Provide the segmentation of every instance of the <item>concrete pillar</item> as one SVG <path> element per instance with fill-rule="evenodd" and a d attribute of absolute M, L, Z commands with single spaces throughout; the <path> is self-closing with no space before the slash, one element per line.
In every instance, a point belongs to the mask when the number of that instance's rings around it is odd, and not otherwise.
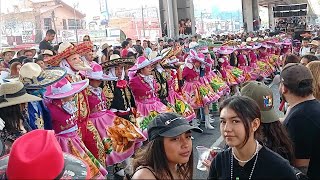
<path fill-rule="evenodd" d="M 179 33 L 179 24 L 178 11 L 177 0 L 171 0 L 172 2 L 173 13 L 173 17 L 174 27 L 173 26 L 174 30 L 174 37 L 177 37 Z"/>
<path fill-rule="evenodd" d="M 175 36 L 174 29 L 174 15 L 173 4 L 171 0 L 167 0 L 167 8 L 168 14 L 167 18 L 168 16 L 167 26 L 168 36 L 169 38 L 173 38 Z"/>
<path fill-rule="evenodd" d="M 270 29 L 273 30 L 275 29 L 275 22 L 273 10 L 274 4 L 268 4 L 268 12 L 269 26 Z"/>
<path fill-rule="evenodd" d="M 253 20 L 259 20 L 259 9 L 258 0 L 252 0 L 252 8 L 253 16 Z"/>
<path fill-rule="evenodd" d="M 194 8 L 193 0 L 189 0 L 189 2 L 190 10 L 189 8 L 190 13 L 190 17 L 192 25 L 192 34 L 195 34 L 196 33 L 195 26 L 196 22 L 195 24 Z"/>
<path fill-rule="evenodd" d="M 244 24 L 246 27 L 245 31 L 246 30 L 248 32 L 252 32 L 253 30 L 253 7 L 252 0 L 242 0 L 242 8 L 243 20 Z"/>

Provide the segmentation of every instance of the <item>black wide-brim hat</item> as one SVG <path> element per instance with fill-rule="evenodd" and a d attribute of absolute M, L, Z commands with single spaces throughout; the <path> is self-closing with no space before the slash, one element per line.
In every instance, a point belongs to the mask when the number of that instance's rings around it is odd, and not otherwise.
<path fill-rule="evenodd" d="M 118 59 L 112 60 L 102 63 L 101 62 L 101 66 L 105 69 L 109 69 L 113 67 L 115 67 L 119 65 L 128 65 L 129 67 L 134 65 L 136 60 L 132 58 L 120 58 Z"/>

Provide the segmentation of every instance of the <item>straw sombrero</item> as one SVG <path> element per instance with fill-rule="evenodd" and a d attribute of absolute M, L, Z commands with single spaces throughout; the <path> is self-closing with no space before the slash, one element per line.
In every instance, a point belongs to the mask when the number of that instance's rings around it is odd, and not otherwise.
<path fill-rule="evenodd" d="M 0 108 L 2 108 L 19 104 L 36 101 L 41 101 L 42 99 L 36 96 L 31 95 L 27 93 L 26 89 L 24 87 L 23 83 L 19 81 L 14 81 L 10 82 L 4 83 L 0 85 Z"/>
<path fill-rule="evenodd" d="M 92 42 L 88 41 L 87 41 L 75 46 L 74 46 L 70 43 L 67 42 L 60 44 L 58 51 L 58 54 L 49 58 L 45 60 L 49 65 L 54 66 L 59 66 L 59 64 L 62 60 L 67 58 L 75 54 L 80 54 L 87 53 L 92 51 L 93 46 Z"/>
<path fill-rule="evenodd" d="M 1 52 L 1 54 L 2 58 L 5 54 L 5 53 L 9 52 L 13 53 L 13 57 L 14 56 L 16 52 L 14 50 L 8 49 L 3 49 Z"/>
<path fill-rule="evenodd" d="M 52 51 L 50 50 L 44 50 L 42 54 L 41 52 L 41 55 L 45 55 L 52 56 L 54 55 Z"/>
<path fill-rule="evenodd" d="M 35 50 L 37 49 L 32 49 L 34 48 L 30 49 L 23 49 L 17 52 L 17 56 L 25 55 L 26 52 L 32 52 L 32 57 L 34 57 L 35 56 L 37 51 Z"/>
<path fill-rule="evenodd" d="M 50 85 L 62 79 L 67 74 L 66 70 L 60 67 L 50 67 L 43 70 L 42 69 L 37 63 L 25 63 L 21 68 L 19 74 L 19 80 L 25 85 L 27 89 L 37 89 L 45 87 Z"/>

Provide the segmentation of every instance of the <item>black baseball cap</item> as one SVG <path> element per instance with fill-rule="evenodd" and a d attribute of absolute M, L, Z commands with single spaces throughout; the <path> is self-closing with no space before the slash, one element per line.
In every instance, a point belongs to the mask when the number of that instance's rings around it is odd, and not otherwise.
<path fill-rule="evenodd" d="M 157 115 L 149 124 L 147 129 L 148 131 L 148 137 L 149 141 L 151 141 L 160 136 L 163 137 L 174 137 L 184 133 L 191 130 L 197 132 L 202 133 L 201 129 L 197 127 L 191 126 L 185 118 L 175 113 L 164 113 Z"/>
<path fill-rule="evenodd" d="M 304 88 L 307 86 L 312 86 L 312 83 L 313 77 L 311 72 L 308 68 L 301 64 L 297 63 L 288 63 L 283 69 L 280 75 L 281 76 L 281 80 L 286 87 L 295 89 L 298 88 Z"/>

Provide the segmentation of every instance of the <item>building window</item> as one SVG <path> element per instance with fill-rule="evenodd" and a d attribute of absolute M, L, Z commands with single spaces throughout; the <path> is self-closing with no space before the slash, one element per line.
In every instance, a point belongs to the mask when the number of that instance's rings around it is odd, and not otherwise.
<path fill-rule="evenodd" d="M 66 19 L 63 19 L 63 29 L 66 30 L 67 30 L 68 26 L 67 28 L 67 24 Z"/>
<path fill-rule="evenodd" d="M 46 30 L 51 29 L 52 29 L 52 19 L 50 18 L 44 18 L 44 27 Z"/>
<path fill-rule="evenodd" d="M 78 28 L 76 29 L 82 29 L 82 24 L 81 26 L 80 21 L 78 18 L 77 20 L 73 19 L 68 19 L 68 29 L 71 30 Z"/>

